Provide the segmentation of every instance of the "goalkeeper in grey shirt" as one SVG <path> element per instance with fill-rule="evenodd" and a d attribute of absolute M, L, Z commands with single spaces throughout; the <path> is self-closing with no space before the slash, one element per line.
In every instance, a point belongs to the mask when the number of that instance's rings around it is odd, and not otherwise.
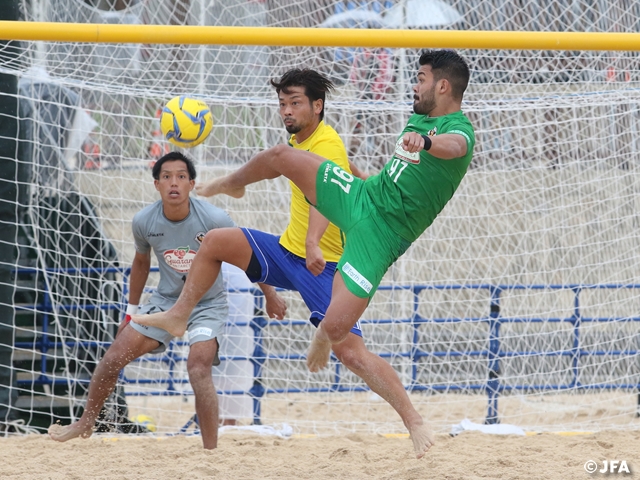
<path fill-rule="evenodd" d="M 114 389 L 121 369 L 135 359 L 147 353 L 159 353 L 166 349 L 174 336 L 162 329 L 130 322 L 130 315 L 138 312 L 138 305 L 148 277 L 151 264 L 151 249 L 155 254 L 159 263 L 160 281 L 148 304 L 142 306 L 139 313 L 151 313 L 169 310 L 181 293 L 192 262 L 206 233 L 211 229 L 236 226 L 226 212 L 204 201 L 190 198 L 189 193 L 194 188 L 196 173 L 192 161 L 180 153 L 172 152 L 158 160 L 152 170 L 155 186 L 162 199 L 146 207 L 135 215 L 132 226 L 136 251 L 131 271 L 129 301 L 125 321 L 120 325 L 116 338 L 96 368 L 91 380 L 84 413 L 78 421 L 66 426 L 55 424 L 49 428 L 49 435 L 54 440 L 62 442 L 78 437 L 87 438 L 91 436 L 98 415 L 108 397 Z M 228 315 L 227 295 L 220 275 L 190 315 L 187 331 L 190 348 L 187 365 L 190 382 L 195 394 L 195 406 L 205 449 L 216 449 L 218 433 L 218 403 L 211 372 L 212 365 L 219 363 L 218 356 L 219 341 Z M 266 298 L 266 310 L 270 317 L 283 318 L 286 311 L 286 304 L 271 286 L 260 284 Z"/>

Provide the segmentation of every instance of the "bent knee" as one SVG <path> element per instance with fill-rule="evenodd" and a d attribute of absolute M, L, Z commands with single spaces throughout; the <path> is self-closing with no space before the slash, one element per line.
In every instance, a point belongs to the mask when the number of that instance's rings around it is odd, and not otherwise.
<path fill-rule="evenodd" d="M 278 144 L 273 147 L 272 148 L 272 152 L 274 156 L 279 157 L 285 156 L 285 155 L 291 151 L 291 149 L 288 145 L 284 144 Z"/>
<path fill-rule="evenodd" d="M 99 367 L 104 371 L 110 373 L 115 373 L 119 374 L 120 370 L 129 364 L 133 359 L 133 355 L 127 355 L 127 352 L 117 351 L 113 349 L 109 349 L 105 354 L 99 363 Z"/>
<path fill-rule="evenodd" d="M 211 248 L 215 248 L 219 243 L 220 237 L 222 233 L 221 229 L 212 229 L 206 233 L 202 242 L 201 248 L 205 247 Z"/>
<path fill-rule="evenodd" d="M 333 352 L 340 362 L 351 370 L 359 370 L 369 362 L 369 356 L 373 354 L 368 350 L 363 341 L 362 338 L 354 334 L 349 333 L 345 341 L 337 344 L 333 345 Z"/>
<path fill-rule="evenodd" d="M 325 320 L 324 320 L 322 324 L 324 332 L 327 336 L 329 340 L 333 344 L 340 343 L 346 339 L 350 332 L 351 328 L 350 326 L 346 326 L 335 322 L 331 323 Z"/>
<path fill-rule="evenodd" d="M 347 349 L 339 349 L 337 352 L 334 348 L 334 353 L 340 362 L 351 371 L 360 371 L 364 367 L 365 363 L 364 359 L 360 351 L 354 351 Z"/>
<path fill-rule="evenodd" d="M 211 367 L 206 367 L 208 366 L 201 363 L 196 363 L 192 364 L 188 364 L 187 369 L 190 381 L 193 382 L 201 381 L 204 379 L 211 378 Z"/>

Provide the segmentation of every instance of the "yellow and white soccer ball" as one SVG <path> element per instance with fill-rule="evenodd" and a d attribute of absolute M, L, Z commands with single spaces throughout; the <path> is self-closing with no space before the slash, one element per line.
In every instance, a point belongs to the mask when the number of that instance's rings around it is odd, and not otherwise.
<path fill-rule="evenodd" d="M 186 148 L 194 147 L 204 141 L 210 133 L 213 125 L 213 119 L 209 108 L 206 103 L 200 100 L 183 96 L 173 97 L 163 108 L 160 118 L 160 125 L 162 133 L 167 140 L 174 145 Z"/>
<path fill-rule="evenodd" d="M 139 414 L 134 417 L 131 420 L 137 424 L 143 426 L 151 432 L 156 432 L 157 428 L 156 424 L 153 418 L 150 416 L 142 414 Z"/>

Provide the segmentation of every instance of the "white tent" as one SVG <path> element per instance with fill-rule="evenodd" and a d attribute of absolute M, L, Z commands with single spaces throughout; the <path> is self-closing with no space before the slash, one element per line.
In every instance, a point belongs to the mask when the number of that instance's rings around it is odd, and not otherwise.
<path fill-rule="evenodd" d="M 322 28 L 392 28 L 387 25 L 385 19 L 379 14 L 373 11 L 364 9 L 354 9 L 332 15 L 323 21 L 319 26 Z"/>
<path fill-rule="evenodd" d="M 387 11 L 384 17 L 385 23 L 390 28 L 425 28 L 449 25 L 459 21 L 463 18 L 456 9 L 441 0 L 402 0 Z"/>

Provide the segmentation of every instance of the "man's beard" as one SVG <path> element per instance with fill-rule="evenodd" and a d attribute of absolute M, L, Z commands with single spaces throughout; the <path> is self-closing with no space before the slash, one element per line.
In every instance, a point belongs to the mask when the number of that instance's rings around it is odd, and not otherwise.
<path fill-rule="evenodd" d="M 427 98 L 422 99 L 418 102 L 413 104 L 413 111 L 417 114 L 425 115 L 429 115 L 431 111 L 435 108 L 435 97 L 434 99 L 435 87 L 429 94 Z"/>
<path fill-rule="evenodd" d="M 299 125 L 293 124 L 291 125 L 285 125 L 285 129 L 286 129 L 288 133 L 293 134 L 299 133 L 301 131 L 301 127 Z"/>

